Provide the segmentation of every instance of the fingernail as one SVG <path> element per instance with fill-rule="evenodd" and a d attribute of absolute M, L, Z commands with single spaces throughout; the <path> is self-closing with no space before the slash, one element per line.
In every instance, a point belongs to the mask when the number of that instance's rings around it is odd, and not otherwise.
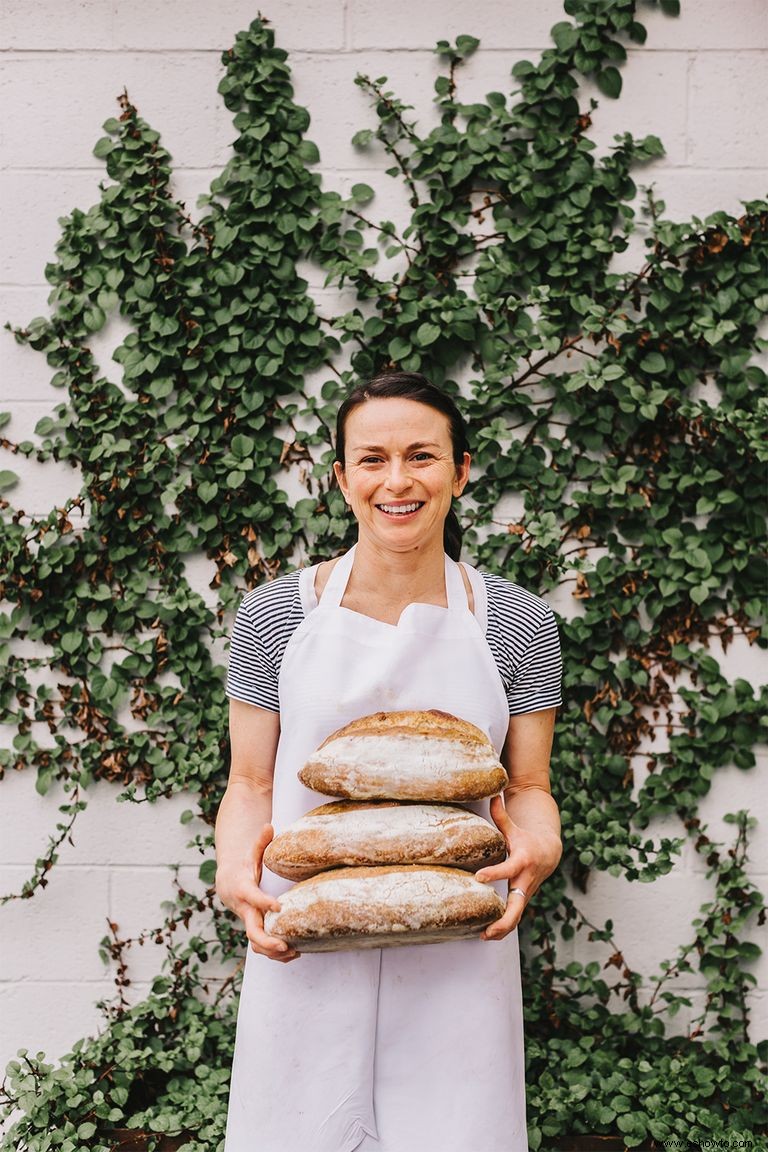
<path fill-rule="evenodd" d="M 288 950 L 288 947 L 286 943 L 280 943 L 278 946 L 278 950 L 284 952 Z"/>

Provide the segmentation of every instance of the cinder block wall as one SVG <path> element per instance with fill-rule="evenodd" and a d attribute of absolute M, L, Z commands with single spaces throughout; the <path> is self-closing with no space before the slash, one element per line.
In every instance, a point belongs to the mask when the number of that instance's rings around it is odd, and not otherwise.
<path fill-rule="evenodd" d="M 453 0 L 270 0 L 260 5 L 240 0 L 131 0 L 4 0 L 0 11 L 2 142 L 0 237 L 0 320 L 23 323 L 44 312 L 47 295 L 43 272 L 58 236 L 58 216 L 94 202 L 103 168 L 90 151 L 123 88 L 164 140 L 174 159 L 177 191 L 191 209 L 225 160 L 233 133 L 227 111 L 216 92 L 222 51 L 262 8 L 291 57 L 297 100 L 311 111 L 310 137 L 320 148 L 325 186 L 343 188 L 361 178 L 376 187 L 380 217 L 396 218 L 403 198 L 397 183 L 380 174 L 384 164 L 352 149 L 352 133 L 374 122 L 366 97 L 353 83 L 356 72 L 388 76 L 392 87 L 417 110 L 422 125 L 432 120 L 431 97 L 437 62 L 431 50 L 438 39 L 470 32 L 484 42 L 463 73 L 466 98 L 510 88 L 510 65 L 547 47 L 549 27 L 564 16 L 560 0 L 480 0 L 473 6 Z M 21 1045 L 57 1058 L 79 1037 L 98 1027 L 97 999 L 113 993 L 110 974 L 98 958 L 98 943 L 112 919 L 125 937 L 162 922 L 161 902 L 172 894 L 170 863 L 182 862 L 181 882 L 194 886 L 200 857 L 186 845 L 195 827 L 178 824 L 185 798 L 153 805 L 116 805 L 114 788 L 102 783 L 88 790 L 89 808 L 79 818 L 43 893 L 0 909 L 0 1069 Z M 673 219 L 723 209 L 737 213 L 740 200 L 764 196 L 768 185 L 768 102 L 765 98 L 768 10 L 763 0 L 682 0 L 682 16 L 672 20 L 644 6 L 648 44 L 630 52 L 620 101 L 602 100 L 594 118 L 599 146 L 605 150 L 618 130 L 658 134 L 668 154 L 638 179 L 654 182 Z M 711 891 L 700 859 L 688 851 L 674 872 L 654 885 L 631 884 L 597 873 L 579 902 L 594 923 L 610 916 L 628 964 L 650 976 L 689 937 L 690 921 Z M 0 782 L 0 892 L 19 890 L 57 822 L 61 791 L 38 796 L 31 774 L 19 773 Z M 3 409 L 12 410 L 11 437 L 22 440 L 63 396 L 50 386 L 45 360 L 0 331 Z M 4 455 L 0 464 L 23 474 L 12 500 L 29 513 L 43 513 L 77 491 L 76 477 L 69 467 L 21 462 Z M 766 757 L 755 771 L 721 770 L 701 810 L 713 838 L 731 839 L 718 814 L 740 807 L 761 811 L 758 777 Z M 146 944 L 130 953 L 131 996 L 145 993 L 161 961 L 157 948 Z M 768 1035 L 768 969 L 764 957 L 755 967 L 759 987 L 751 998 L 755 1039 Z M 755 652 L 734 644 L 724 661 L 729 672 L 757 681 L 766 675 Z M 754 843 L 751 868 L 756 878 L 768 875 L 768 846 L 764 829 Z M 606 959 L 608 954 L 578 938 L 570 946 L 573 957 Z M 104 352 L 122 338 L 118 324 L 99 337 Z M 688 977 L 696 1013 L 702 1002 L 700 982 Z M 202 561 L 196 568 L 201 593 L 210 578 Z M 102 369 L 114 376 L 118 368 L 102 358 Z M 690 1014 L 680 1014 L 676 1027 L 685 1029 Z M 673 822 L 652 832 L 679 831 Z"/>

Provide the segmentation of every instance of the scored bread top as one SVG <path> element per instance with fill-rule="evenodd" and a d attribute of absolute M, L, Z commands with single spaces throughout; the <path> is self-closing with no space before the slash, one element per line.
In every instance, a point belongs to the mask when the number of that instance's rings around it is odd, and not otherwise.
<path fill-rule="evenodd" d="M 441 739 L 485 746 L 496 756 L 495 750 L 487 735 L 479 728 L 469 722 L 446 712 L 435 709 L 423 710 L 381 711 L 352 721 L 329 735 L 319 746 L 318 751 L 334 740 L 349 736 L 382 736 L 396 733 L 412 736 L 425 736 L 435 740 Z"/>
<path fill-rule="evenodd" d="M 295 850 L 310 837 L 329 849 L 341 848 L 346 845 L 359 851 L 366 845 L 374 849 L 377 841 L 388 840 L 405 848 L 416 840 L 436 840 L 435 849 L 443 842 L 446 833 L 454 832 L 471 843 L 480 835 L 504 841 L 495 826 L 481 816 L 463 807 L 446 803 L 430 803 L 389 800 L 373 800 L 361 801 L 339 800 L 313 808 L 279 833 L 267 848 L 273 848 L 281 844 L 289 844 Z"/>

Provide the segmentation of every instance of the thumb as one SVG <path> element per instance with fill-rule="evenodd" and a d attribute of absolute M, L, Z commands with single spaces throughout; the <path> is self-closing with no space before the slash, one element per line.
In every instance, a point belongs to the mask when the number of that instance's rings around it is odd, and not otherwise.
<path fill-rule="evenodd" d="M 497 794 L 491 798 L 490 805 L 490 814 L 500 831 L 508 838 L 512 835 L 516 827 L 510 817 L 506 809 L 503 794 Z"/>
<path fill-rule="evenodd" d="M 263 854 L 267 846 L 274 837 L 274 826 L 270 823 L 265 823 L 260 830 L 255 839 L 252 852 L 252 858 L 255 877 L 258 883 L 260 878 Z"/>

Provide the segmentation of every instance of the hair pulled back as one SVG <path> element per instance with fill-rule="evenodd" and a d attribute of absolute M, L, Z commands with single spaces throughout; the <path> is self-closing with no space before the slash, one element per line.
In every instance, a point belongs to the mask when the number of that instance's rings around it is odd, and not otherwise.
<path fill-rule="evenodd" d="M 469 451 L 466 425 L 462 415 L 452 398 L 421 374 L 395 371 L 384 371 L 373 377 L 370 381 L 358 384 L 347 396 L 338 410 L 336 422 L 336 449 L 335 458 L 345 469 L 345 430 L 347 417 L 354 408 L 373 398 L 400 398 L 409 399 L 429 406 L 445 415 L 449 419 L 453 459 L 457 467 L 462 465 L 465 452 Z M 463 532 L 456 514 L 452 506 L 444 523 L 444 551 L 455 561 L 460 560 Z"/>

